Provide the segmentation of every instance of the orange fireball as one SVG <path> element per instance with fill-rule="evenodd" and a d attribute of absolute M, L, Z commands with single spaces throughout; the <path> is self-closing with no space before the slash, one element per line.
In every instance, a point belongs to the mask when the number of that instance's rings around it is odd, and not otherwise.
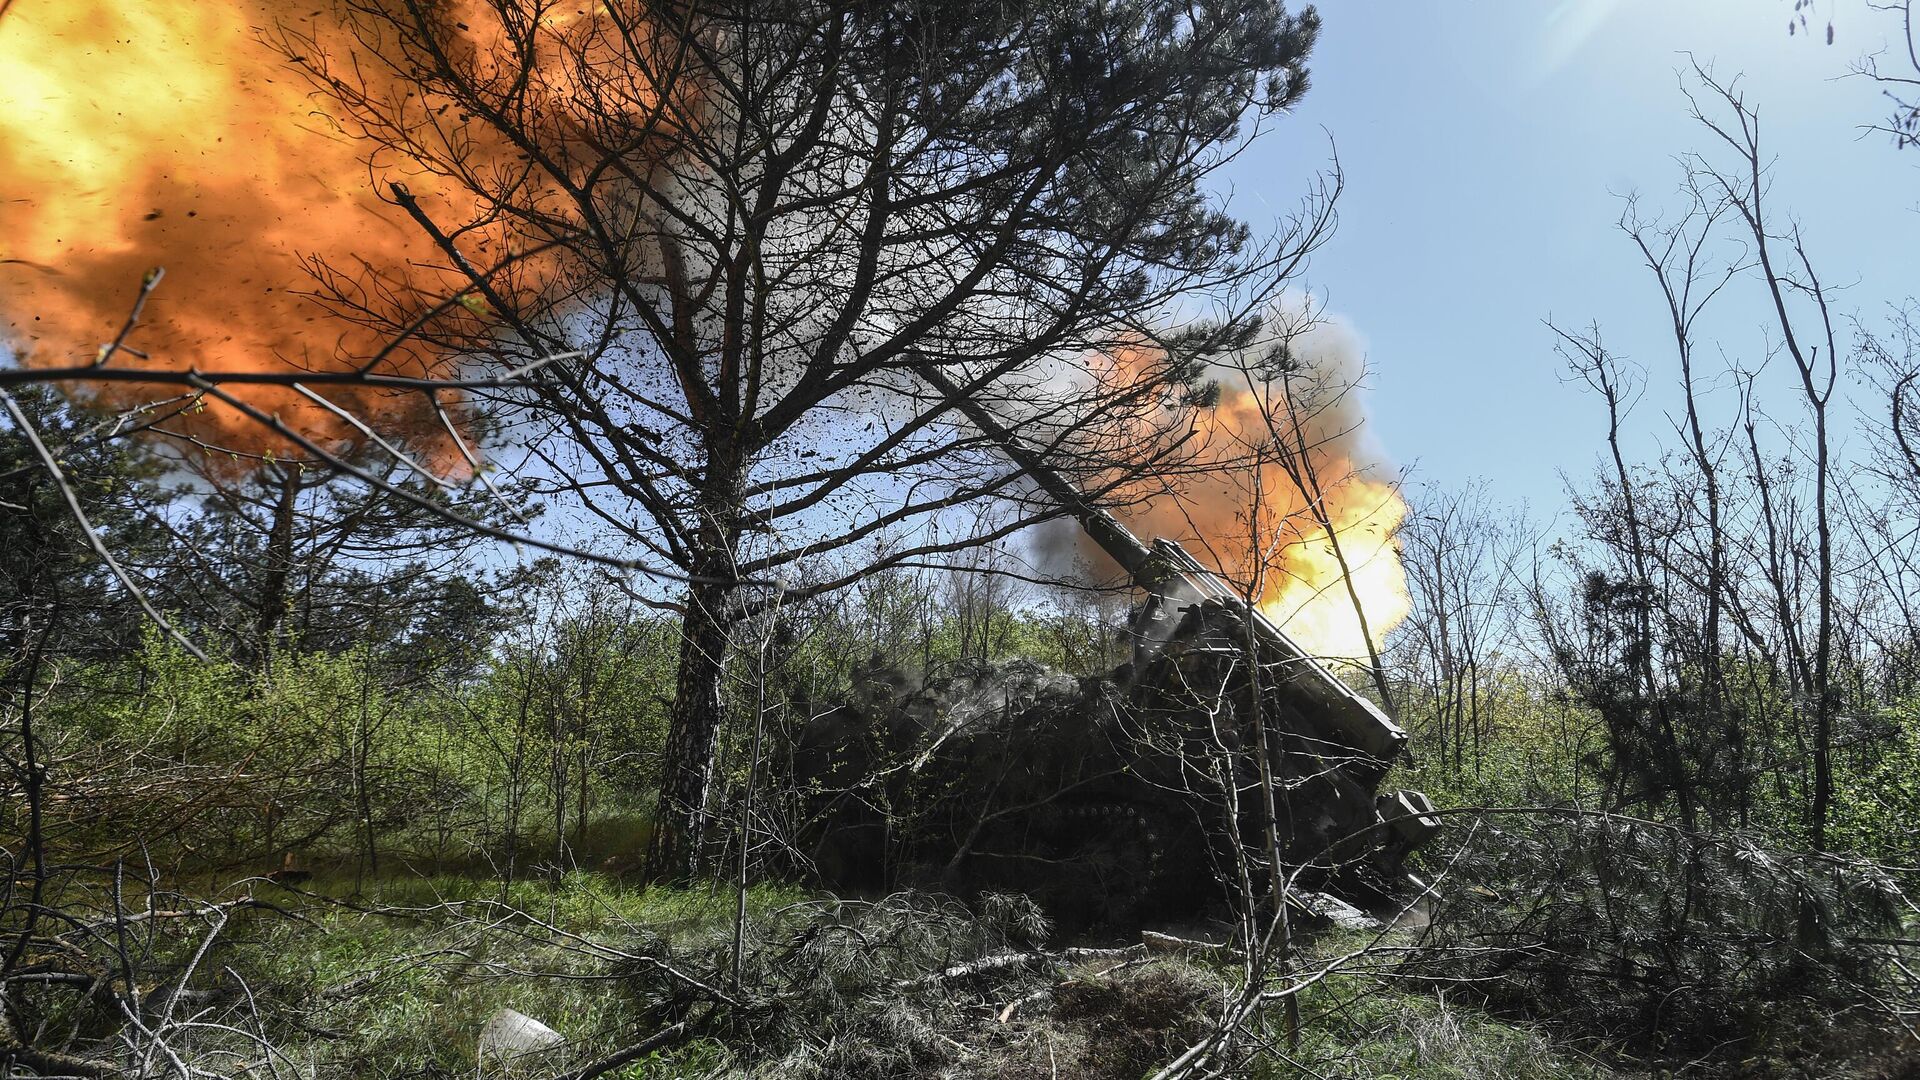
<path fill-rule="evenodd" d="M 17 0 L 0 21 L 0 176 L 7 177 L 0 207 L 0 318 L 6 345 L 25 364 L 53 367 L 92 362 L 123 324 L 144 276 L 156 266 L 167 271 L 115 366 L 280 372 L 344 369 L 365 362 L 383 343 L 309 299 L 311 258 L 400 284 L 433 255 L 430 243 L 396 209 L 379 201 L 363 150 L 316 113 L 305 81 L 257 35 L 278 17 L 260 4 Z M 361 437 L 351 425 L 287 387 L 255 386 L 233 392 L 336 452 L 350 451 Z M 286 452 L 263 428 L 216 401 L 169 426 L 213 446 L 245 453 Z M 328 394 L 375 428 L 398 434 L 438 426 L 420 396 L 332 390 Z M 427 375 L 445 369 L 443 360 L 416 347 L 394 351 L 383 366 L 390 372 Z M 100 392 L 117 408 L 179 392 L 173 389 L 119 383 Z"/>
<path fill-rule="evenodd" d="M 1256 597 L 1263 611 L 1310 653 L 1365 665 L 1370 638 L 1375 647 L 1407 616 L 1411 605 L 1395 534 L 1408 512 L 1391 469 L 1371 446 L 1356 390 L 1360 367 L 1358 349 L 1336 323 L 1284 312 L 1277 317 L 1301 362 L 1291 375 L 1271 377 L 1252 363 L 1228 363 L 1213 372 L 1221 391 L 1217 404 L 1180 417 L 1199 429 L 1187 459 L 1170 471 L 1179 479 L 1142 481 L 1120 492 L 1119 516 L 1139 534 L 1174 539 Z M 1110 357 L 1114 378 L 1128 378 L 1154 355 L 1148 350 L 1123 350 Z"/>

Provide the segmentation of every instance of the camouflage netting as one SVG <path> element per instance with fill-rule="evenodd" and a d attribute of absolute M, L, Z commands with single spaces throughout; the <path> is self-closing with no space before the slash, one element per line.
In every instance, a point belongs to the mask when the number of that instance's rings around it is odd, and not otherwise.
<path fill-rule="evenodd" d="M 1274 758 L 1276 818 L 1287 862 L 1309 867 L 1300 884 L 1335 889 L 1368 903 L 1385 890 L 1405 849 L 1382 819 L 1377 789 L 1385 764 L 1330 741 L 1311 704 L 1290 691 L 1284 667 L 1272 665 L 1258 695 L 1249 694 L 1243 653 L 1232 646 L 1231 612 L 1195 607 L 1164 648 L 1103 678 L 1075 679 L 1028 660 L 963 664 L 920 682 L 893 671 L 870 672 L 853 701 L 815 718 L 793 746 L 794 779 L 808 794 L 807 824 L 799 830 L 800 846 L 824 881 L 838 890 L 875 893 L 912 886 L 970 896 L 997 891 L 1028 894 L 1064 926 L 1126 926 L 1202 915 L 1225 900 L 1219 883 L 1234 864 L 1226 791 L 1233 787 L 1241 843 L 1253 860 L 1265 849 L 1258 743 L 1247 731 L 1250 710 L 1260 708 Z"/>
<path fill-rule="evenodd" d="M 997 665 L 967 664 L 915 687 L 888 675 L 868 680 L 860 699 L 811 723 L 795 750 L 796 771 L 815 799 L 815 824 L 804 839 L 822 877 L 839 888 L 878 891 L 914 885 L 967 895 L 996 891 L 1027 893 L 1057 918 L 1069 923 L 1124 923 L 1202 904 L 1212 869 L 1197 817 L 1178 795 L 1141 782 L 1137 749 L 1122 722 L 1125 694 L 1109 679 L 1076 680 L 1026 660 Z"/>

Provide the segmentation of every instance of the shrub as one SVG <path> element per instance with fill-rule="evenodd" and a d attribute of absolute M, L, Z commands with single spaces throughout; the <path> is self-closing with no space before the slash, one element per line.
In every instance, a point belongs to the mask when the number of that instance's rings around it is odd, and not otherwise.
<path fill-rule="evenodd" d="M 1771 850 L 1746 834 L 1696 835 L 1668 825 L 1600 813 L 1570 811 L 1538 816 L 1507 816 L 1462 829 L 1435 900 L 1428 939 L 1406 968 L 1407 973 L 1476 994 L 1501 1012 L 1544 1019 L 1632 1055 L 1661 1061 L 1705 1055 L 1722 1062 L 1791 1058 L 1820 1049 L 1835 1016 L 1874 1009 L 1892 969 L 1873 941 L 1897 935 L 1903 903 L 1895 882 L 1876 866 L 1855 860 Z"/>

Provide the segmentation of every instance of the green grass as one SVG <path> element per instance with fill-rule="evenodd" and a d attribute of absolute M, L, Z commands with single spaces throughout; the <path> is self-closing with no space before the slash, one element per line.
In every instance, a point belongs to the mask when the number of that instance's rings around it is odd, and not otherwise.
<path fill-rule="evenodd" d="M 554 885 L 523 881 L 502 892 L 497 883 L 447 877 L 382 882 L 373 896 L 334 904 L 307 900 L 301 907 L 304 921 L 257 915 L 224 942 L 221 960 L 246 980 L 258 999 L 278 1003 L 276 1024 L 289 1057 L 330 1067 L 322 1074 L 352 1077 L 415 1075 L 422 1069 L 472 1073 L 481 1025 L 499 1008 L 512 1008 L 540 1020 L 577 1042 L 581 1059 L 637 1039 L 653 1001 L 634 987 L 611 952 L 590 948 L 570 935 L 634 954 L 676 953 L 723 942 L 731 932 L 734 898 L 730 891 L 633 887 L 594 873 L 573 873 Z M 763 921 L 802 896 L 789 888 L 757 888 L 749 892 L 749 916 Z M 696 1043 L 657 1063 L 636 1065 L 625 1075 L 649 1076 L 684 1055 L 712 1057 L 713 1046 Z M 352 883 L 339 881 L 318 892 L 343 894 Z M 508 909 L 523 912 L 546 928 L 515 918 Z"/>
<path fill-rule="evenodd" d="M 1339 979 L 1307 995 L 1303 1005 L 1303 1039 L 1294 1060 L 1312 1064 L 1317 1073 L 1399 1080 L 1583 1080 L 1620 1075 L 1608 1068 L 1554 1043 L 1537 1030 L 1505 1022 L 1438 996 L 1395 992 L 1354 979 Z M 1311 1076 L 1310 1072 L 1273 1061 L 1269 1076 Z"/>
<path fill-rule="evenodd" d="M 1376 1080 L 1596 1080 L 1626 1075 L 1554 1039 L 1542 1029 L 1494 1017 L 1470 1005 L 1464 996 L 1416 988 L 1394 976 L 1392 951 L 1377 958 L 1363 958 L 1307 988 L 1299 997 L 1301 1028 L 1298 1048 L 1264 1057 L 1253 1075 L 1268 1080 L 1330 1076 Z M 1371 940 L 1368 933 L 1330 932 L 1304 942 L 1298 970 L 1312 972 L 1332 958 L 1349 954 Z M 1266 1034 L 1276 1048 L 1287 1046 L 1280 1009 L 1269 1010 Z M 1404 944 L 1396 932 L 1384 945 Z"/>
<path fill-rule="evenodd" d="M 735 899 L 728 888 L 644 888 L 584 871 L 546 882 L 499 883 L 451 876 L 385 880 L 350 900 L 351 879 L 324 882 L 297 900 L 298 920 L 253 911 L 229 929 L 213 959 L 246 982 L 281 1053 L 307 1075 L 362 1080 L 474 1075 L 479 1029 L 501 1007 L 516 1009 L 557 1029 L 572 1042 L 537 1071 L 491 1070 L 484 1075 L 550 1076 L 643 1038 L 674 1013 L 666 981 L 625 970 L 609 950 L 682 958 L 704 978 L 725 958 Z M 944 1075 L 1042 1077 L 1071 1065 L 1126 1080 L 1142 1061 L 1161 1061 L 1203 1027 L 1238 971 L 1168 959 L 1100 979 L 1092 968 L 1073 973 L 1089 990 L 1055 995 L 1008 1026 L 991 1019 L 998 1004 L 1050 983 L 1045 975 L 1002 986 L 953 987 L 955 1006 L 866 998 L 860 1015 L 822 1014 L 842 1050 L 793 1048 L 786 1063 L 831 1076 L 850 1063 L 904 1061 L 886 1042 L 921 1030 L 936 1054 L 965 1043 L 972 1051 L 949 1058 Z M 1298 1051 L 1266 1056 L 1251 1075 L 1269 1078 L 1327 1076 L 1408 1080 L 1570 1080 L 1618 1076 L 1530 1027 L 1506 1022 L 1435 994 L 1408 991 L 1382 970 L 1333 975 L 1302 995 L 1303 1028 Z M 716 1075 L 770 1075 L 782 1068 L 747 1048 L 760 1033 L 726 1028 L 607 1074 L 623 1080 Z M 749 892 L 749 913 L 761 932 L 798 930 L 808 916 L 790 910 L 807 896 L 792 888 L 760 887 Z M 1303 964 L 1350 949 L 1356 942 L 1337 935 L 1311 943 Z M 1271 1012 L 1270 1045 L 1285 1047 L 1277 1010 Z M 846 1043 L 871 1041 L 870 1052 Z"/>

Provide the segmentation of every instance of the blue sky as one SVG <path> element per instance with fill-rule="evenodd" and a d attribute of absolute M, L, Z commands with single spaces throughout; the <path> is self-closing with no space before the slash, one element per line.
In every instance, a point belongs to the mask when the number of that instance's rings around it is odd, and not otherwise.
<path fill-rule="evenodd" d="M 1605 434 L 1598 402 L 1566 382 L 1545 319 L 1578 326 L 1597 319 L 1610 344 L 1647 369 L 1653 387 L 1635 419 L 1642 436 L 1661 429 L 1676 369 L 1655 281 L 1617 228 L 1621 194 L 1638 190 L 1649 208 L 1677 207 L 1678 153 L 1708 147 L 1708 135 L 1688 118 L 1679 75 L 1690 52 L 1723 76 L 1736 74 L 1762 117 L 1764 143 L 1778 158 L 1772 204 L 1801 220 L 1823 278 L 1846 286 L 1840 307 L 1872 319 L 1913 289 L 1910 254 L 1920 236 L 1920 150 L 1896 151 L 1887 138 L 1859 130 L 1883 114 L 1878 87 L 1846 74 L 1854 58 L 1885 47 L 1890 23 L 1854 0 L 1821 0 L 1813 37 L 1787 35 L 1791 0 L 1474 0 L 1388 4 L 1334 0 L 1320 5 L 1325 27 L 1312 64 L 1314 85 L 1295 115 L 1278 122 L 1230 172 L 1235 205 L 1248 214 L 1291 206 L 1333 141 L 1347 176 L 1339 233 L 1311 266 L 1309 283 L 1367 342 L 1376 435 L 1416 480 L 1451 486 L 1485 476 L 1496 498 L 1550 514 L 1563 502 L 1561 473 L 1587 474 Z M 1733 356 L 1757 359 L 1766 309 L 1751 282 L 1730 292 L 1708 328 Z M 1790 409 L 1784 370 L 1775 370 L 1777 410 Z M 1822 43 L 1828 15 L 1836 22 L 1836 44 Z"/>

